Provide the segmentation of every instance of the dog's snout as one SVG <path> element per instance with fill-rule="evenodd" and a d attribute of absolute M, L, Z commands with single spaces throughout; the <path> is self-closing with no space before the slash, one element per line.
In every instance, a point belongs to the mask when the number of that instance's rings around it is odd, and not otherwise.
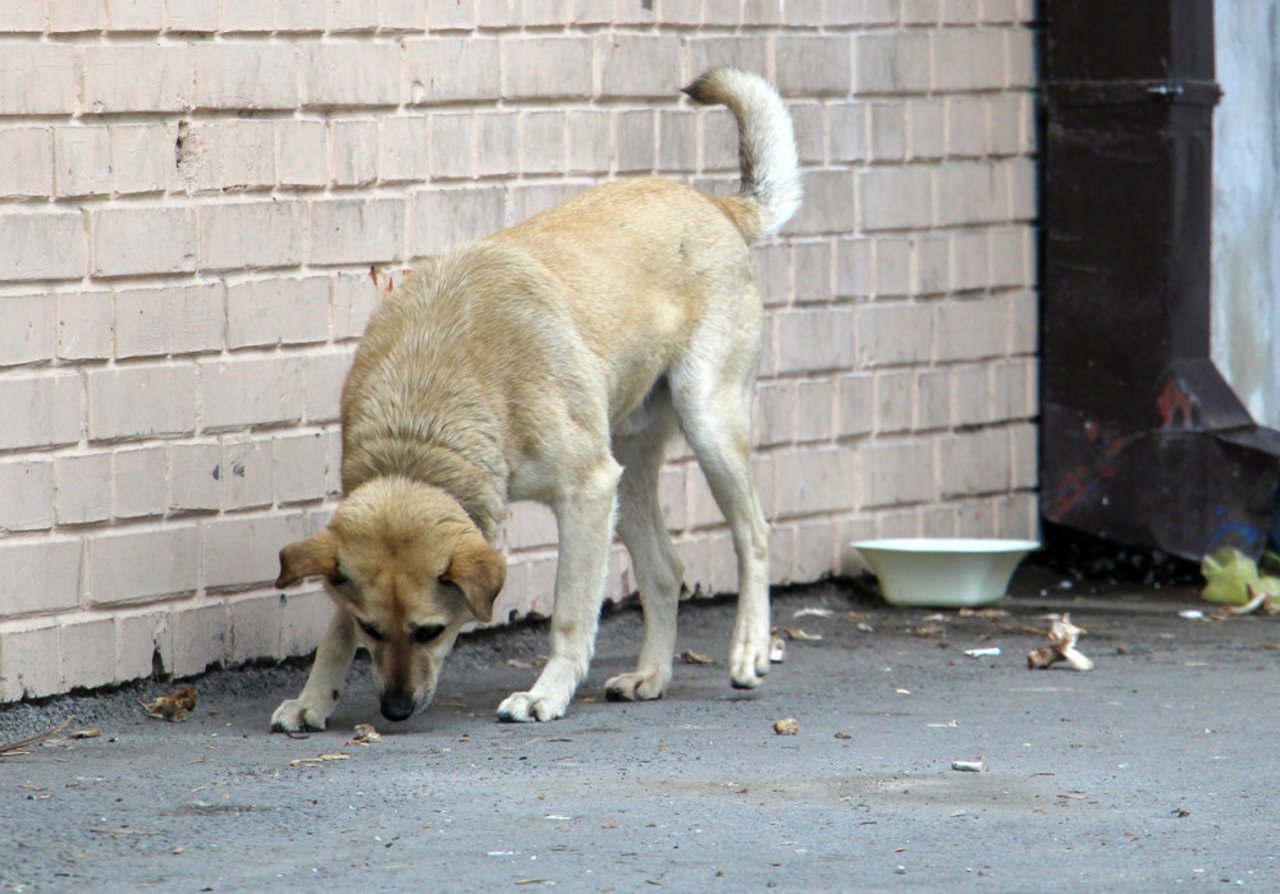
<path fill-rule="evenodd" d="M 382 715 L 392 721 L 402 721 L 408 719 L 413 713 L 415 706 L 413 698 L 402 691 L 392 691 L 382 695 L 380 705 Z"/>

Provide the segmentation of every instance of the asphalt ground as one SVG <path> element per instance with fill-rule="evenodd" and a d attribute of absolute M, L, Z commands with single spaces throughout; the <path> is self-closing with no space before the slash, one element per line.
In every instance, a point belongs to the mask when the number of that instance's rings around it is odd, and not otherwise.
<path fill-rule="evenodd" d="M 176 723 L 149 718 L 140 705 L 184 686 L 172 680 L 0 708 L 0 747 L 66 725 L 58 734 L 0 759 L 0 891 L 646 891 L 1064 891 L 1280 890 L 1280 711 L 1280 615 L 1192 621 L 1178 612 L 1203 607 L 1191 589 L 1070 586 L 1045 568 L 1024 565 L 999 618 L 887 607 L 866 582 L 832 582 L 774 593 L 774 621 L 822 639 L 792 639 L 760 690 L 734 691 L 725 664 L 734 605 L 726 601 L 683 606 L 679 647 L 712 658 L 712 665 L 680 662 L 665 699 L 643 704 L 607 703 L 603 680 L 630 667 L 639 642 L 639 612 L 622 608 L 604 617 L 592 672 L 564 720 L 542 725 L 500 724 L 493 712 L 506 693 L 529 686 L 546 647 L 544 623 L 467 637 L 450 659 L 434 705 L 401 725 L 380 718 L 365 662 L 359 660 L 328 731 L 297 739 L 267 732 L 272 708 L 303 685 L 305 664 L 211 672 L 192 681 L 200 696 L 190 719 Z M 1027 669 L 1025 653 L 1044 644 L 1045 612 L 1067 612 L 1086 631 L 1079 648 L 1096 662 L 1091 672 Z M 383 737 L 371 745 L 351 742 L 356 723 L 373 724 Z M 986 773 L 955 770 L 956 760 L 985 763 Z M 796 735 L 778 735 L 774 722 L 795 719 Z M 1000 655 L 971 659 L 964 650 L 994 647 Z"/>

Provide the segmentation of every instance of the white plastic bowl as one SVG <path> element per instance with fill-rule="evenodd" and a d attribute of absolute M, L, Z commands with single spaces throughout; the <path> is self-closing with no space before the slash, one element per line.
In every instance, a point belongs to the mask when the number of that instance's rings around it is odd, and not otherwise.
<path fill-rule="evenodd" d="M 903 538 L 860 541 L 851 544 L 861 552 L 878 578 L 884 599 L 892 605 L 950 608 L 973 607 L 996 602 L 1005 595 L 1014 570 L 1027 553 L 1039 547 L 1036 541 L 962 538 Z"/>

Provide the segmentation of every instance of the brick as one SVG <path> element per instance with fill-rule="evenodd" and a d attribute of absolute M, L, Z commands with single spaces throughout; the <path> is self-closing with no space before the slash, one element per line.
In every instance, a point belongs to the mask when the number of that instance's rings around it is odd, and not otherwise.
<path fill-rule="evenodd" d="M 1030 89 L 1036 85 L 1036 54 L 1034 33 L 1029 29 L 1000 29 L 994 32 L 996 37 L 1003 37 L 1005 41 L 1007 62 L 1005 83 L 1008 87 Z"/>
<path fill-rule="evenodd" d="M 376 26 L 383 31 L 420 32 L 426 29 L 427 0 L 384 0 L 378 6 Z"/>
<path fill-rule="evenodd" d="M 302 201 L 256 201 L 203 206 L 199 209 L 201 266 L 206 269 L 248 269 L 299 265 L 305 261 L 306 241 L 306 212 Z"/>
<path fill-rule="evenodd" d="M 592 45 L 590 37 L 538 37 L 522 36 L 518 38 L 502 40 L 502 95 L 509 99 L 532 98 L 542 99 L 563 98 L 584 98 L 592 94 Z"/>
<path fill-rule="evenodd" d="M 311 207 L 311 262 L 317 264 L 359 263 L 364 262 L 381 263 L 401 259 L 405 225 L 405 209 L 403 200 L 398 198 L 346 198 L 314 202 Z"/>
<path fill-rule="evenodd" d="M 875 297 L 909 295 L 912 290 L 912 271 L 913 241 L 905 237 L 893 236 L 885 236 L 874 239 L 875 273 Z"/>
<path fill-rule="evenodd" d="M 378 179 L 383 183 L 409 182 L 418 183 L 428 179 L 428 147 L 429 117 L 425 115 L 411 117 L 400 117 L 384 119 L 379 124 Z"/>
<path fill-rule="evenodd" d="M 439 253 L 452 245 L 460 245 L 501 229 L 503 223 L 504 191 L 500 186 L 478 187 L 442 187 L 428 189 L 414 193 L 414 221 L 411 254 L 417 256 Z"/>
<path fill-rule="evenodd" d="M 979 157 L 987 152 L 987 115 L 988 101 L 984 98 L 965 96 L 955 96 L 946 101 L 947 119 L 947 154 L 954 157 L 958 156 Z"/>
<path fill-rule="evenodd" d="M 199 108 L 236 109 L 294 109 L 298 104 L 298 51 L 293 45 L 219 41 L 197 45 L 195 49 L 195 82 L 194 105 Z M 258 3 L 259 7 L 270 11 L 266 4 Z"/>
<path fill-rule="evenodd" d="M 339 403 L 340 394 L 353 357 L 352 349 L 341 349 L 316 353 L 309 353 L 305 358 L 306 380 L 306 407 L 305 418 L 312 424 L 338 421 L 340 408 Z"/>
<path fill-rule="evenodd" d="M 919 432 L 944 428 L 951 424 L 951 377 L 949 368 L 920 370 L 916 375 L 916 390 L 917 398 L 916 411 L 913 428 Z"/>
<path fill-rule="evenodd" d="M 774 39 L 777 71 L 777 87 L 783 96 L 847 96 L 851 89 L 851 62 L 849 38 L 843 34 L 816 36 L 779 36 Z"/>
<path fill-rule="evenodd" d="M 103 277 L 193 271 L 196 266 L 196 215 L 194 209 L 181 207 L 130 205 L 126 207 L 106 208 L 91 212 L 90 219 L 93 247 L 93 273 Z"/>
<path fill-rule="evenodd" d="M 313 187 L 325 185 L 328 180 L 326 138 L 326 127 L 322 121 L 293 121 L 277 122 L 277 142 L 280 161 L 277 174 L 280 186 Z"/>
<path fill-rule="evenodd" d="M 941 0 L 941 18 L 943 24 L 952 25 L 973 25 L 978 23 L 980 19 L 979 10 L 979 0 Z"/>
<path fill-rule="evenodd" d="M 58 666 L 58 629 L 51 623 L 41 622 L 34 626 L 6 625 L 0 628 L 0 701 L 17 701 L 24 698 L 37 698 L 54 694 L 61 690 L 61 679 Z"/>
<path fill-rule="evenodd" d="M 799 411 L 797 417 L 796 439 L 800 442 L 829 441 L 835 433 L 834 403 L 836 391 L 834 381 L 830 379 L 801 381 L 797 387 L 797 400 Z"/>
<path fill-rule="evenodd" d="M 339 273 L 333 278 L 331 302 L 333 317 L 333 335 L 335 340 L 354 339 L 362 335 L 373 310 L 380 302 L 383 294 L 367 274 L 351 274 Z"/>
<path fill-rule="evenodd" d="M 927 304 L 894 302 L 882 304 L 878 303 L 861 307 L 858 312 L 858 364 L 860 368 L 889 366 L 927 362 L 932 352 L 933 338 L 933 309 Z"/>
<path fill-rule="evenodd" d="M 377 179 L 377 121 L 371 120 L 346 120 L 330 122 L 331 184 L 337 186 L 367 186 Z"/>
<path fill-rule="evenodd" d="M 269 507 L 273 501 L 274 485 L 274 464 L 272 458 L 271 440 L 263 437 L 247 436 L 228 436 L 222 443 L 222 455 L 218 470 L 221 508 L 226 511 Z"/>
<path fill-rule="evenodd" d="M 657 164 L 658 170 L 679 173 L 693 172 L 697 166 L 697 114 L 691 111 L 679 110 L 658 110 L 658 143 Z"/>
<path fill-rule="evenodd" d="M 87 256 L 83 217 L 80 212 L 42 207 L 34 211 L 7 210 L 0 218 L 0 280 L 78 279 L 86 273 Z"/>
<path fill-rule="evenodd" d="M 649 110 L 629 110 L 615 112 L 616 144 L 616 169 L 620 172 L 638 173 L 651 171 L 655 166 L 655 141 L 656 135 L 654 113 Z"/>
<path fill-rule="evenodd" d="M 875 420 L 874 427 L 875 433 L 881 435 L 908 431 L 912 428 L 915 416 L 915 403 L 914 376 L 912 372 L 904 370 L 881 372 L 875 376 L 874 396 Z"/>
<path fill-rule="evenodd" d="M 474 176 L 473 146 L 474 116 L 470 113 L 440 113 L 432 116 L 430 121 L 429 168 L 432 178 L 457 178 Z"/>
<path fill-rule="evenodd" d="M 807 171 L 804 176 L 804 201 L 798 213 L 785 227 L 784 232 L 791 234 L 808 234 L 831 233 L 845 235 L 855 230 L 854 201 L 854 180 L 848 171 L 840 170 Z"/>
<path fill-rule="evenodd" d="M 941 10 L 941 0 L 903 0 L 901 17 L 904 25 L 936 25 L 939 21 Z"/>
<path fill-rule="evenodd" d="M 563 203 L 581 192 L 584 187 L 580 184 L 552 183 L 524 186 L 516 186 L 511 189 L 510 204 L 512 219 L 517 222 L 525 220 L 541 212 Z"/>
<path fill-rule="evenodd" d="M 214 32 L 220 29 L 218 3 L 207 0 L 166 0 L 168 9 L 168 31 L 181 33 L 188 32 Z"/>
<path fill-rule="evenodd" d="M 863 227 L 868 230 L 927 228 L 933 223 L 933 172 L 931 168 L 914 166 L 867 169 L 857 173 Z"/>
<path fill-rule="evenodd" d="M 1007 491 L 1010 484 L 1012 470 L 1008 436 L 1003 429 L 989 429 L 976 432 L 952 434 L 940 443 L 940 497 L 947 498 Z"/>
<path fill-rule="evenodd" d="M 698 110 L 702 135 L 700 141 L 703 148 L 702 170 L 714 170 L 732 171 L 736 175 L 739 170 L 737 127 L 730 113 L 720 107 L 706 107 Z"/>
<path fill-rule="evenodd" d="M 94 440 L 133 438 L 140 436 L 189 433 L 194 429 L 196 420 L 195 403 L 196 391 L 195 370 L 190 366 L 148 365 L 88 371 L 87 376 L 89 402 L 89 437 Z"/>
<path fill-rule="evenodd" d="M 154 660 L 157 656 L 170 654 L 172 650 L 172 636 L 167 623 L 167 612 L 162 609 L 118 614 L 115 620 L 115 682 L 124 682 L 151 676 L 154 671 Z"/>
<path fill-rule="evenodd" d="M 406 48 L 412 103 L 429 104 L 494 100 L 501 97 L 499 40 L 472 36 L 449 36 L 409 42 Z"/>
<path fill-rule="evenodd" d="M 60 525 L 89 523 L 106 520 L 111 514 L 111 492 L 106 483 L 111 481 L 111 454 L 104 452 L 100 453 L 57 456 L 54 461 L 55 501 L 56 522 Z"/>
<path fill-rule="evenodd" d="M 120 290 L 117 296 L 116 319 L 116 356 L 121 358 L 216 350 L 221 347 L 223 339 L 223 318 L 221 288 L 218 284 Z"/>
<path fill-rule="evenodd" d="M 853 311 L 846 307 L 782 311 L 778 314 L 779 334 L 778 371 L 782 373 L 795 372 L 814 372 L 852 366 L 854 341 Z"/>
<path fill-rule="evenodd" d="M 164 27 L 165 7 L 164 0 L 107 0 L 108 29 L 112 31 L 157 32 Z"/>
<path fill-rule="evenodd" d="M 102 3 L 86 3 L 81 0 L 49 0 L 49 15 L 48 30 L 52 34 L 99 31 L 106 27 L 106 12 Z"/>
<path fill-rule="evenodd" d="M 796 243 L 793 248 L 795 270 L 794 299 L 797 304 L 827 302 L 831 297 L 831 267 L 828 257 L 828 244 L 824 242 Z"/>
<path fill-rule="evenodd" d="M 874 426 L 874 377 L 866 374 L 840 375 L 836 380 L 837 395 L 836 400 L 837 415 L 835 430 L 839 437 L 859 436 L 870 433 Z"/>
<path fill-rule="evenodd" d="M 861 509 L 926 502 L 934 498 L 933 451 L 929 442 L 888 440 L 873 442 L 860 447 L 857 454 L 859 467 L 858 479 L 861 486 Z"/>
<path fill-rule="evenodd" d="M 793 102 L 787 106 L 792 119 L 799 160 L 803 166 L 819 166 L 824 164 L 827 156 L 826 139 L 825 110 L 819 103 Z"/>
<path fill-rule="evenodd" d="M 51 293 L 0 296 L 0 366 L 7 366 L 48 361 L 54 356 L 55 334 L 55 299 Z"/>
<path fill-rule="evenodd" d="M 1033 159 L 1020 157 L 1011 159 L 1006 162 L 1009 171 L 1010 183 L 1011 219 L 1015 221 L 1032 221 L 1038 216 L 1037 183 L 1037 166 Z"/>
<path fill-rule="evenodd" d="M 276 437 L 271 444 L 275 499 L 278 504 L 323 499 L 327 491 L 327 441 L 320 432 Z"/>
<path fill-rule="evenodd" d="M 325 0 L 278 0 L 273 4 L 276 8 L 275 23 L 277 30 L 284 32 L 319 32 L 325 30 Z"/>
<path fill-rule="evenodd" d="M 175 168 L 175 143 L 178 128 L 167 124 L 116 125 L 110 128 L 112 185 L 118 194 L 130 194 L 163 192 L 173 183 Z"/>
<path fill-rule="evenodd" d="M 930 89 L 930 35 L 920 31 L 896 31 L 887 33 L 870 33 L 855 35 L 853 41 L 854 88 L 859 95 L 921 93 Z"/>
<path fill-rule="evenodd" d="M 513 552 L 557 546 L 558 541 L 558 531 L 555 517 L 550 509 L 539 503 L 521 502 L 511 506 L 505 525 L 507 548 Z"/>
<path fill-rule="evenodd" d="M 1007 297 L 1011 320 L 1009 354 L 1033 354 L 1038 348 L 1038 304 L 1035 292 L 1030 290 L 1020 290 Z"/>
<path fill-rule="evenodd" d="M 272 583 L 279 573 L 278 555 L 281 547 L 306 536 L 301 512 L 284 515 L 259 515 L 222 518 L 203 523 L 205 585 L 209 587 L 240 586 Z"/>
<path fill-rule="evenodd" d="M 193 77 L 192 58 L 188 46 L 142 46 L 113 44 L 109 45 L 91 45 L 84 48 L 84 102 L 87 109 L 94 113 L 181 111 L 191 107 Z"/>
<path fill-rule="evenodd" d="M 70 115 L 76 111 L 79 88 L 79 71 L 74 48 L 65 44 L 8 44 L 0 55 L 0 115 L 24 116 L 29 115 Z"/>
<path fill-rule="evenodd" d="M 1014 424 L 1009 430 L 1011 469 L 1009 487 L 1020 489 L 1034 488 L 1038 486 L 1038 446 L 1039 429 L 1033 422 Z"/>
<path fill-rule="evenodd" d="M 1036 396 L 1038 392 L 1037 367 L 1032 359 L 1017 359 L 1007 362 L 997 363 L 992 368 L 992 390 L 993 420 L 1029 419 L 1038 412 Z"/>
<path fill-rule="evenodd" d="M 990 270 L 988 282 L 993 287 L 1023 287 L 1031 285 L 1030 256 L 1033 249 L 1031 242 L 1031 229 L 1024 227 L 992 229 L 987 234 L 990 251 Z"/>
<path fill-rule="evenodd" d="M 305 388 L 302 373 L 302 361 L 296 357 L 283 356 L 200 362 L 200 373 L 205 429 L 236 428 L 251 425 L 297 422 L 303 415 Z"/>
<path fill-rule="evenodd" d="M 855 453 L 850 449 L 834 447 L 830 448 L 812 448 L 789 455 L 780 474 L 780 485 L 775 498 L 775 507 L 779 517 L 785 518 L 851 509 L 854 503 L 855 483 Z"/>
<path fill-rule="evenodd" d="M 1002 88 L 1005 83 L 1005 52 L 1003 30 L 943 29 L 932 34 L 932 89 L 939 92 L 954 92 Z"/>
<path fill-rule="evenodd" d="M 88 587 L 92 605 L 114 605 L 191 592 L 197 588 L 198 532 L 196 526 L 168 524 L 158 528 L 128 528 L 98 535 L 88 542 Z"/>
<path fill-rule="evenodd" d="M 942 226 L 1006 221 L 1010 219 L 1009 167 L 1004 163 L 952 162 L 943 165 L 937 172 L 938 222 Z"/>
<path fill-rule="evenodd" d="M 947 152 L 947 105 L 941 100 L 912 98 L 905 101 L 908 133 L 907 160 L 928 160 L 942 158 Z"/>
<path fill-rule="evenodd" d="M 520 149 L 519 171 L 528 174 L 539 173 L 546 174 L 563 172 L 565 165 L 565 114 L 558 111 L 529 111 L 520 116 L 517 142 Z"/>
<path fill-rule="evenodd" d="M 4 493 L 4 500 L 0 502 L 0 531 L 27 531 L 48 530 L 54 524 L 54 466 L 52 460 L 20 458 L 0 462 L 0 493 Z"/>
<path fill-rule="evenodd" d="M 168 508 L 174 512 L 209 510 L 219 509 L 221 505 L 221 446 L 215 442 L 169 444 L 168 475 Z"/>
<path fill-rule="evenodd" d="M 80 439 L 82 426 L 82 389 L 79 374 L 46 372 L 35 376 L 7 375 L 0 379 L 0 405 L 5 408 L 6 424 L 0 428 L 0 449 L 42 447 L 74 443 Z"/>
<path fill-rule="evenodd" d="M 114 456 L 114 466 L 112 478 L 114 492 L 113 503 L 113 514 L 117 519 L 162 516 L 167 508 L 167 450 L 159 445 L 134 449 L 117 451 Z"/>
<path fill-rule="evenodd" d="M 858 238 L 856 239 L 840 239 L 835 244 L 835 295 L 840 298 L 872 296 L 874 289 L 874 275 L 875 271 L 872 259 L 872 249 L 873 243 L 870 239 Z"/>
<path fill-rule="evenodd" d="M 917 293 L 923 295 L 944 292 L 950 288 L 951 278 L 951 246 L 949 237 L 944 234 L 917 236 L 914 241 L 914 251 L 916 262 L 914 289 Z"/>
<path fill-rule="evenodd" d="M 238 663 L 266 657 L 278 657 L 281 632 L 281 610 L 279 597 L 273 594 L 264 596 L 256 595 L 230 600 L 227 605 L 230 639 L 230 661 Z"/>
<path fill-rule="evenodd" d="M 571 110 L 567 115 L 568 136 L 567 140 L 569 172 L 595 174 L 609 169 L 612 156 L 611 139 L 611 117 L 609 112 L 602 110 Z"/>
<path fill-rule="evenodd" d="M 0 10 L 0 34 L 31 33 L 38 34 L 44 32 L 46 25 L 46 12 L 43 2 L 28 2 L 7 5 Z"/>
<path fill-rule="evenodd" d="M 958 366 L 953 369 L 952 424 L 957 427 L 966 427 L 984 424 L 993 421 L 993 404 L 991 395 L 989 366 L 985 364 L 976 366 Z"/>
<path fill-rule="evenodd" d="M 678 37 L 662 35 L 656 36 L 613 32 L 597 37 L 595 43 L 601 74 L 601 89 L 604 95 L 612 97 L 647 97 L 668 98 L 676 96 L 681 86 L 679 82 L 681 47 Z"/>
<path fill-rule="evenodd" d="M 905 106 L 900 102 L 875 102 L 870 105 L 871 129 L 870 160 L 874 162 L 897 161 L 904 159 L 907 153 L 907 119 Z"/>
<path fill-rule="evenodd" d="M 519 169 L 518 160 L 519 145 L 518 116 L 515 112 L 477 113 L 475 120 L 476 173 L 480 176 L 503 176 Z"/>
<path fill-rule="evenodd" d="M 329 305 L 328 282 L 323 276 L 303 279 L 272 279 L 251 281 L 227 286 L 227 346 L 232 349 L 249 346 L 325 341 L 329 332 Z"/>
<path fill-rule="evenodd" d="M 41 537 L 40 538 L 9 539 L 0 544 L 0 605 L 4 605 L 6 618 L 35 613 L 50 613 L 69 610 L 79 606 L 82 553 L 82 542 L 79 538 Z"/>
<path fill-rule="evenodd" d="M 762 383 L 757 389 L 755 401 L 753 445 L 764 447 L 794 443 L 796 435 L 797 403 L 795 383 L 785 380 L 784 381 Z"/>
<path fill-rule="evenodd" d="M 59 625 L 59 640 L 58 645 L 60 686 L 64 691 L 74 688 L 91 688 L 105 686 L 115 680 L 115 626 L 113 618 L 99 618 L 68 619 Z"/>
<path fill-rule="evenodd" d="M 691 62 L 690 70 L 695 75 L 714 67 L 725 66 L 763 73 L 767 68 L 768 47 L 766 38 L 739 34 L 729 37 L 709 36 L 705 37 L 695 34 L 685 39 L 688 46 Z"/>
<path fill-rule="evenodd" d="M 210 604 L 182 606 L 171 611 L 169 625 L 172 631 L 172 652 L 165 661 L 167 671 L 179 678 L 192 676 L 223 665 L 227 659 L 230 642 L 230 629 L 225 606 L 221 601 Z"/>
<path fill-rule="evenodd" d="M 948 301 L 938 306 L 936 322 L 937 332 L 935 360 L 941 362 L 978 359 L 1003 356 L 1006 348 L 1008 327 L 1006 302 L 999 298 Z"/>
<path fill-rule="evenodd" d="M 61 198 L 108 194 L 111 190 L 111 152 L 109 129 L 105 126 L 88 126 L 74 125 L 55 128 L 53 137 L 54 153 L 55 193 Z"/>
<path fill-rule="evenodd" d="M 769 307 L 786 305 L 791 300 L 791 270 L 789 245 L 780 243 L 765 243 L 752 246 L 752 263 L 758 288 L 765 306 Z"/>
<path fill-rule="evenodd" d="M 427 9 L 427 17 L 428 25 L 431 30 L 467 30 L 473 28 L 476 21 L 475 16 L 474 3 L 469 0 L 462 2 L 458 0 L 428 0 Z"/>
<path fill-rule="evenodd" d="M 280 657 L 289 657 L 307 654 L 313 651 L 320 641 L 327 626 L 334 607 L 328 595 L 319 589 L 310 591 L 291 591 L 275 597 L 280 601 L 281 623 Z"/>
<path fill-rule="evenodd" d="M 226 33 L 249 32 L 267 32 L 273 29 L 274 20 L 272 4 L 261 3 L 256 0 L 220 0 L 221 12 L 221 30 Z"/>
<path fill-rule="evenodd" d="M 312 107 L 356 107 L 391 106 L 400 103 L 400 48 L 394 44 L 366 42 L 349 42 L 309 44 L 304 52 L 306 93 L 306 105 Z"/>
<path fill-rule="evenodd" d="M 43 197 L 52 194 L 54 169 L 51 130 L 47 128 L 5 128 L 0 128 L 0 197 Z"/>

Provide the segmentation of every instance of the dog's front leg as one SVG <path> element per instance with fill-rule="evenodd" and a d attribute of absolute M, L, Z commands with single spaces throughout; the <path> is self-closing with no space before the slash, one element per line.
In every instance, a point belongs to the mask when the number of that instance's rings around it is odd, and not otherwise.
<path fill-rule="evenodd" d="M 354 623 L 347 611 L 336 607 L 333 616 L 316 653 L 315 659 L 306 683 L 298 698 L 285 700 L 273 713 L 271 728 L 273 732 L 299 732 L 309 730 L 320 731 L 324 729 L 338 699 L 354 656 L 356 643 Z"/>
<path fill-rule="evenodd" d="M 498 715 L 502 720 L 519 722 L 555 720 L 563 716 L 579 683 L 585 678 L 592 657 L 612 538 L 617 484 L 622 469 L 611 458 L 584 477 L 572 494 L 555 506 L 560 543 L 550 637 L 550 658 L 530 691 L 513 693 L 499 705 Z"/>

